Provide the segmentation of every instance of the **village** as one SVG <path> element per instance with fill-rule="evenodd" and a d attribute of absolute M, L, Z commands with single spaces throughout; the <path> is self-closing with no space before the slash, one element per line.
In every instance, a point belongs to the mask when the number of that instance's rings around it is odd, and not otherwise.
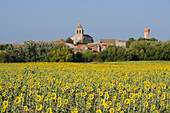
<path fill-rule="evenodd" d="M 113 45 L 126 47 L 126 45 L 127 41 L 125 40 L 109 39 L 100 39 L 100 41 L 98 42 L 94 42 L 94 41 L 93 37 L 87 34 L 84 34 L 84 30 L 82 26 L 80 25 L 82 24 L 78 24 L 76 29 L 75 31 L 75 35 L 71 37 L 69 37 L 72 42 L 72 43 L 67 42 L 62 40 L 51 41 L 51 43 L 60 44 L 65 44 L 63 45 L 70 47 L 68 48 L 72 48 L 74 53 L 76 54 L 78 52 L 83 52 L 87 50 L 88 49 L 92 50 L 94 52 L 100 52 L 106 49 L 109 45 Z M 150 28 L 149 30 L 149 28 L 145 28 L 144 30 L 144 34 L 145 38 L 144 36 L 145 39 L 149 39 Z M 22 44 L 14 43 L 10 44 L 15 47 L 18 47 L 24 45 Z M 44 42 L 42 41 L 37 41 L 34 43 L 38 44 Z M 6 44 L 0 44 L 1 45 L 8 45 Z M 26 42 L 29 43 L 29 41 Z"/>

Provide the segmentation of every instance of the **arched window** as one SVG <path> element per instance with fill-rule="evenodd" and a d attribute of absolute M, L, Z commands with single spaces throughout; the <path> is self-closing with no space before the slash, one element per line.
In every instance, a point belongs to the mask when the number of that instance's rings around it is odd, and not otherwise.
<path fill-rule="evenodd" d="M 78 31 L 77 29 L 77 33 L 78 35 Z"/>
<path fill-rule="evenodd" d="M 81 33 L 81 30 L 79 30 L 79 33 Z"/>

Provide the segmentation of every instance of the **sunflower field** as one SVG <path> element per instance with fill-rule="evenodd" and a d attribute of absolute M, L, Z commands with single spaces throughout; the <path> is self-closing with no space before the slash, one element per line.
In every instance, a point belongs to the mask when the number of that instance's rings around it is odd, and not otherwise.
<path fill-rule="evenodd" d="M 70 113 L 133 113 L 137 112 L 150 113 L 170 113 L 170 61 L 163 62 L 159 61 L 147 61 L 137 62 L 133 62 L 125 62 L 103 63 L 34 63 L 0 63 L 0 108 L 1 112 L 10 113 L 57 113 L 61 112 Z"/>

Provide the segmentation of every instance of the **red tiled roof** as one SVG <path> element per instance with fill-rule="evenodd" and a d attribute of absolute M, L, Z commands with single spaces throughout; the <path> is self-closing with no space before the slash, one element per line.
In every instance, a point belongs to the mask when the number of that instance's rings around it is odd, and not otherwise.
<path fill-rule="evenodd" d="M 80 48 L 84 46 L 87 46 L 87 44 L 80 44 L 74 47 L 76 48 Z"/>
<path fill-rule="evenodd" d="M 55 40 L 57 41 L 51 41 L 54 43 L 61 43 L 65 44 L 66 42 L 59 40 Z"/>
<path fill-rule="evenodd" d="M 13 43 L 15 44 L 11 44 L 13 45 L 11 46 L 18 47 L 24 44 L 19 44 Z"/>

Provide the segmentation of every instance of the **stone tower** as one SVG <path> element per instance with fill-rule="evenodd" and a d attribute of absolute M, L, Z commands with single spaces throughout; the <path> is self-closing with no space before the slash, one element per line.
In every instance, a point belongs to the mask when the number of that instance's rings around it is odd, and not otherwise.
<path fill-rule="evenodd" d="M 76 29 L 76 33 L 74 34 L 79 35 L 83 35 L 84 32 L 82 27 L 79 23 Z"/>
<path fill-rule="evenodd" d="M 75 44 L 80 41 L 81 42 L 83 42 L 84 38 L 87 43 L 92 43 L 93 42 L 93 38 L 90 36 L 86 34 L 84 34 L 84 32 L 83 28 L 79 23 L 76 29 L 75 34 L 75 35 L 71 37 L 70 37 L 73 41 L 74 45 Z"/>
<path fill-rule="evenodd" d="M 144 38 L 149 39 L 150 28 L 149 30 L 149 28 L 145 28 L 144 31 Z"/>

